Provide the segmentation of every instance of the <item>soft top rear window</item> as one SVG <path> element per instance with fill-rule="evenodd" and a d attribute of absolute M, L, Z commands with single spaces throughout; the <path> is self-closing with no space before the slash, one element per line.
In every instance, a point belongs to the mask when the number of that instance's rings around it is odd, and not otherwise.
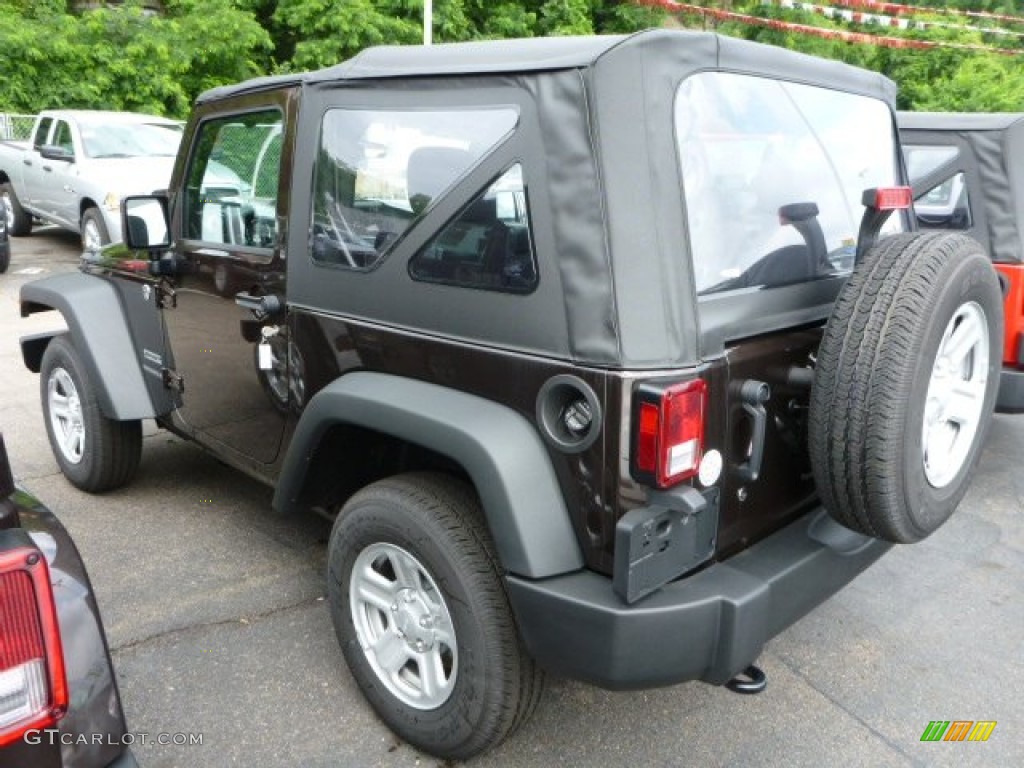
<path fill-rule="evenodd" d="M 688 77 L 679 87 L 675 107 L 675 128 L 685 191 L 690 243 L 698 294 L 788 285 L 840 274 L 852 270 L 864 188 L 894 185 L 898 179 L 896 145 L 891 111 L 881 100 L 823 88 L 731 73 L 707 72 Z M 904 221 L 897 215 L 886 224 L 884 234 L 901 230 Z"/>

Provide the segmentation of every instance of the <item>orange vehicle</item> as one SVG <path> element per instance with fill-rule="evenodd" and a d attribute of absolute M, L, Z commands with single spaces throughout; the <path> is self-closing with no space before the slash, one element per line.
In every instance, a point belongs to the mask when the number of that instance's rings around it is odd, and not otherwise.
<path fill-rule="evenodd" d="M 990 255 L 1000 276 L 1004 295 L 1005 324 L 1002 371 L 996 410 L 1007 413 L 1024 413 L 1024 161 L 1024 113 L 994 114 L 900 112 L 898 116 L 902 144 L 914 192 L 917 223 L 920 228 L 960 230 L 978 240 Z"/>

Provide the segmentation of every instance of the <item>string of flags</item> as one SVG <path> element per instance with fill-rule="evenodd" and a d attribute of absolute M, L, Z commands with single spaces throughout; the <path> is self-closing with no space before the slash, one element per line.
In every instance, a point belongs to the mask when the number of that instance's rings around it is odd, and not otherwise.
<path fill-rule="evenodd" d="M 820 38 L 860 44 L 866 44 L 898 49 L 917 49 L 924 50 L 942 48 L 987 52 L 1013 56 L 1024 54 L 1024 49 L 1012 49 L 985 45 L 921 39 L 872 34 L 841 29 L 817 27 L 812 25 L 786 21 L 778 18 L 766 18 L 713 7 L 709 7 L 671 0 L 634 0 L 640 5 L 662 8 L 671 12 L 693 14 L 718 22 L 733 22 L 766 28 L 815 36 Z"/>
<path fill-rule="evenodd" d="M 855 6 L 851 0 L 839 3 L 842 7 L 825 6 L 797 0 L 760 0 L 765 5 L 778 5 L 782 8 L 816 13 L 830 19 L 840 19 L 851 23 L 866 24 L 872 23 L 885 27 L 901 29 L 925 29 L 936 28 L 964 30 L 1004 36 L 1024 37 L 1024 32 L 991 27 L 983 27 L 967 24 L 915 19 L 906 16 L 869 13 L 852 9 L 851 7 L 875 7 L 879 4 L 859 3 Z M 908 10 L 911 6 L 898 6 Z"/>
<path fill-rule="evenodd" d="M 880 2 L 873 0 L 833 0 L 835 5 L 851 8 L 867 9 L 879 13 L 900 16 L 912 16 L 926 14 L 955 16 L 1009 23 L 1024 24 L 1024 16 L 1017 16 L 981 11 L 942 7 L 927 7 L 894 3 Z"/>

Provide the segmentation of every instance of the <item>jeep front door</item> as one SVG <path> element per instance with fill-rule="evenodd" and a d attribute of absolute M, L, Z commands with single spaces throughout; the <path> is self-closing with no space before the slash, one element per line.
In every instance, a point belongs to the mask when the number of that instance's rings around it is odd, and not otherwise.
<path fill-rule="evenodd" d="M 169 348 L 168 385 L 180 391 L 180 406 L 175 414 L 177 425 L 208 446 L 256 470 L 275 461 L 289 410 L 293 405 L 288 384 L 286 331 L 283 311 L 285 287 L 284 217 L 286 189 L 282 184 L 286 125 L 294 103 L 285 91 L 240 98 L 209 106 L 183 140 L 190 149 L 183 177 L 173 190 L 172 217 L 176 240 L 175 307 L 164 311 Z M 256 312 L 243 306 L 260 300 L 280 302 L 281 312 Z"/>

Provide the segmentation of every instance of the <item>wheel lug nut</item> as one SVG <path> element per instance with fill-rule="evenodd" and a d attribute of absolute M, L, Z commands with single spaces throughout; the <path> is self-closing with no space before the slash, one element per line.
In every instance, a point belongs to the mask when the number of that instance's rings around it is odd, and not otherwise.
<path fill-rule="evenodd" d="M 397 603 L 393 603 L 389 609 L 393 612 L 397 612 L 398 610 L 398 605 Z"/>
<path fill-rule="evenodd" d="M 404 599 L 406 603 L 411 603 L 414 599 L 411 591 L 407 591 L 404 595 Z"/>

